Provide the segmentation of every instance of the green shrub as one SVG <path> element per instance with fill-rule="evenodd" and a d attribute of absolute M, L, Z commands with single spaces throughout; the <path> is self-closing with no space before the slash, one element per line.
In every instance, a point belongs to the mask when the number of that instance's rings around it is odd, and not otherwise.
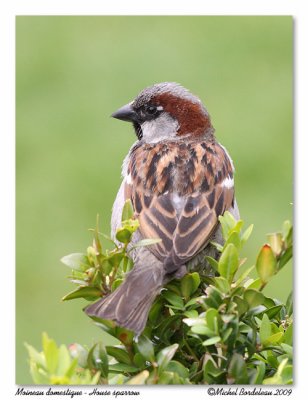
<path fill-rule="evenodd" d="M 44 334 L 43 339 L 43 352 L 39 353 L 27 344 L 32 377 L 35 383 L 48 384 L 92 384 L 96 383 L 127 384 L 292 384 L 292 328 L 293 324 L 292 293 L 285 304 L 264 295 L 262 291 L 267 284 L 286 264 L 292 256 L 292 225 L 286 221 L 281 232 L 268 235 L 266 244 L 260 250 L 254 266 L 247 268 L 245 259 L 241 259 L 240 254 L 252 231 L 252 225 L 243 231 L 243 221 L 236 221 L 227 211 L 220 220 L 225 241 L 224 247 L 215 244 L 221 254 L 218 261 L 207 256 L 208 261 L 216 273 L 211 277 L 202 275 L 202 271 L 192 270 L 180 280 L 172 280 L 155 300 L 150 312 L 147 325 L 142 335 L 137 340 L 131 331 L 116 326 L 114 322 L 92 318 L 97 326 L 118 340 L 119 345 L 109 346 L 99 342 L 89 349 L 77 344 L 59 347 Z M 116 238 L 122 245 L 118 245 L 109 238 L 99 232 L 98 223 L 93 232 L 93 243 L 85 254 L 75 253 L 62 258 L 62 262 L 72 270 L 70 279 L 78 287 L 62 298 L 66 301 L 81 297 L 87 300 L 92 301 L 108 294 L 121 284 L 125 274 L 133 267 L 128 246 L 132 235 L 138 228 L 138 221 L 132 218 L 133 212 L 129 201 L 123 209 L 122 226 L 117 232 Z M 112 250 L 104 250 L 101 241 L 102 236 L 113 242 Z M 134 246 L 149 246 L 154 240 L 144 239 Z M 255 273 L 258 277 L 254 279 L 249 276 Z"/>

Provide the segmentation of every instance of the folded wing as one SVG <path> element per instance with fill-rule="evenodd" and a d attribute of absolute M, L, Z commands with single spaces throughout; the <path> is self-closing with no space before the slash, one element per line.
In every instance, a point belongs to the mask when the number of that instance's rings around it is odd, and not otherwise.
<path fill-rule="evenodd" d="M 234 198 L 233 175 L 233 169 L 231 161 L 222 147 L 212 148 L 202 146 L 199 142 L 193 149 L 188 149 L 190 154 L 196 155 L 193 163 L 174 163 L 170 161 L 167 166 L 173 177 L 167 191 L 153 190 L 142 178 L 139 173 L 131 168 L 129 172 L 131 177 L 126 186 L 126 197 L 131 199 L 140 224 L 140 232 L 144 238 L 160 238 L 161 242 L 149 247 L 156 257 L 163 262 L 168 272 L 173 272 L 180 266 L 186 263 L 202 250 L 208 243 L 218 223 L 218 217 L 231 207 Z M 163 171 L 156 151 L 156 164 L 153 171 Z M 176 161 L 176 156 L 171 152 L 168 159 Z M 151 179 L 159 182 L 161 177 L 153 175 Z M 189 164 L 192 177 L 186 174 Z M 166 154 L 162 161 L 167 165 Z M 147 161 L 146 154 L 142 154 L 143 159 Z M 197 182 L 197 186 L 193 187 L 194 182 Z M 187 154 L 183 154 L 184 161 Z"/>

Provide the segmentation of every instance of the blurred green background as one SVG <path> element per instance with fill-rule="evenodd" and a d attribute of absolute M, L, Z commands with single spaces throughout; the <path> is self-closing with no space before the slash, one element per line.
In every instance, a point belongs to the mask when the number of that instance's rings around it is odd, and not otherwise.
<path fill-rule="evenodd" d="M 292 218 L 292 38 L 293 22 L 291 17 L 86 17 L 20 16 L 16 18 L 17 121 L 17 179 L 16 360 L 16 383 L 31 384 L 24 341 L 41 348 L 41 332 L 45 331 L 59 343 L 79 342 L 83 344 L 90 344 L 102 338 L 102 333 L 81 310 L 85 302 L 77 301 L 61 303 L 60 298 L 74 287 L 66 280 L 69 270 L 58 261 L 62 256 L 72 252 L 84 251 L 92 240 L 88 228 L 94 227 L 97 212 L 101 215 L 102 231 L 108 233 L 112 203 L 119 185 L 122 160 L 135 140 L 132 127 L 109 117 L 117 108 L 131 100 L 145 87 L 161 81 L 177 81 L 201 97 L 210 112 L 218 140 L 228 148 L 236 167 L 236 191 L 242 217 L 247 225 L 254 222 L 255 230 L 246 249 L 249 264 L 253 265 L 259 246 L 264 243 L 266 233 L 280 229 L 282 221 Z M 284 301 L 292 288 L 292 271 L 289 263 L 267 288 L 267 292 Z"/>

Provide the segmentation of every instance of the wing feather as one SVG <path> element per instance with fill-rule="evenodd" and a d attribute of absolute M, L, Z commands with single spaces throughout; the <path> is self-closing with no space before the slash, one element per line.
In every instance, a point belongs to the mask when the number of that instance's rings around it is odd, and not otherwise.
<path fill-rule="evenodd" d="M 151 165 L 151 174 L 136 169 L 136 163 L 133 158 L 129 171 L 132 181 L 126 184 L 126 197 L 132 200 L 136 216 L 139 220 L 141 235 L 146 238 L 161 238 L 161 242 L 151 246 L 149 248 L 159 260 L 163 262 L 168 273 L 173 272 L 192 258 L 207 245 L 218 223 L 218 217 L 224 213 L 232 205 L 234 196 L 234 188 L 230 183 L 233 178 L 233 167 L 231 161 L 223 148 L 217 144 L 210 145 L 203 142 L 195 145 L 195 151 L 192 151 L 192 146 L 188 147 L 189 154 L 193 154 L 195 158 L 189 158 L 189 155 L 183 153 L 182 157 L 178 155 L 179 148 L 178 144 L 173 148 L 169 145 L 167 155 L 165 150 L 164 156 L 159 158 L 159 148 L 154 152 L 152 146 L 141 149 L 137 155 L 138 160 L 144 160 L 145 165 Z M 159 188 L 163 185 L 153 186 L 153 182 L 159 182 L 159 177 L 153 171 L 165 171 L 167 167 L 169 174 L 173 174 L 172 185 L 167 191 L 161 193 Z M 198 179 L 189 176 L 189 170 L 196 174 Z M 186 169 L 185 156 L 189 161 L 190 168 Z M 168 164 L 167 156 L 171 159 L 174 164 Z M 196 180 L 199 187 L 192 187 Z M 185 153 L 185 146 L 181 146 L 181 151 Z M 163 165 L 159 164 L 161 158 Z"/>

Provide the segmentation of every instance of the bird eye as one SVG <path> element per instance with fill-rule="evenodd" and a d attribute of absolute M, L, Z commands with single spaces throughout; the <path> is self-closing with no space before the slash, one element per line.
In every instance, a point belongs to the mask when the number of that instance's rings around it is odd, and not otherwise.
<path fill-rule="evenodd" d="M 157 110 L 156 106 L 150 105 L 146 107 L 146 113 L 152 115 L 154 115 L 157 111 Z"/>

